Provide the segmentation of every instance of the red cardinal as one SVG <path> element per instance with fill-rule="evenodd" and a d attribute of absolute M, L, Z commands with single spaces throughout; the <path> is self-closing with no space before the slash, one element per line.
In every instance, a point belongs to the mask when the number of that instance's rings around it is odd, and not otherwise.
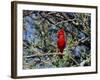
<path fill-rule="evenodd" d="M 66 44 L 64 34 L 64 29 L 62 28 L 58 30 L 57 33 L 57 46 L 60 52 L 63 53 L 63 51 L 65 47 Z"/>

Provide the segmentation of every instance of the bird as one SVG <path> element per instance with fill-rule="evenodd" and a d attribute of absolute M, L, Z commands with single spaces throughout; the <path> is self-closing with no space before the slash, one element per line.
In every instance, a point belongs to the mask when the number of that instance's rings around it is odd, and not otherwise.
<path fill-rule="evenodd" d="M 59 56 L 61 59 L 63 56 L 63 52 L 66 45 L 66 43 L 64 33 L 64 28 L 60 28 L 57 32 L 57 47 L 59 51 L 61 54 Z"/>

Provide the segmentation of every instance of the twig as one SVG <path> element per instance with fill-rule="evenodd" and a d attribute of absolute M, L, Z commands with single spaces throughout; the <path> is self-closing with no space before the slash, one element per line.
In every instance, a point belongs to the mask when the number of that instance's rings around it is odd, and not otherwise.
<path fill-rule="evenodd" d="M 24 56 L 24 58 L 31 58 L 37 56 L 47 56 L 45 55 L 49 56 L 56 55 L 61 55 L 61 53 L 48 53 L 40 54 L 42 53 L 38 53 L 28 56 Z M 63 55 L 64 55 L 64 54 L 63 53 Z"/>
<path fill-rule="evenodd" d="M 79 63 L 69 54 L 68 54 L 71 59 L 75 62 L 78 67 L 79 65 Z"/>

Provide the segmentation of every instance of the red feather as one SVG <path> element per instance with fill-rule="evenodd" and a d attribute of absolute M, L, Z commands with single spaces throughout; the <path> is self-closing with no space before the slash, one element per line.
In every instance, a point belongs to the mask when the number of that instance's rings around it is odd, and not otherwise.
<path fill-rule="evenodd" d="M 57 46 L 60 52 L 63 53 L 63 51 L 65 47 L 66 42 L 65 41 L 64 33 L 64 29 L 63 28 L 57 31 Z"/>

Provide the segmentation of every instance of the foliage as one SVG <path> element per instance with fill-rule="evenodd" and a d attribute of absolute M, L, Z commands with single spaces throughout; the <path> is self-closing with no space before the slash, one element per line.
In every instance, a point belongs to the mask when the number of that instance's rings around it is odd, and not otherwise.
<path fill-rule="evenodd" d="M 45 11 L 39 11 L 27 10 L 23 10 L 23 68 L 26 69 L 43 68 L 52 68 L 67 67 L 71 67 L 86 66 L 90 66 L 91 64 L 91 53 L 90 55 L 91 49 L 91 14 L 89 13 L 81 13 L 63 12 Z M 60 58 L 57 51 L 57 43 L 56 45 L 57 40 L 57 36 L 56 34 L 59 29 L 59 28 L 63 27 L 65 31 L 66 45 L 66 46 L 63 53 L 63 58 Z"/>

